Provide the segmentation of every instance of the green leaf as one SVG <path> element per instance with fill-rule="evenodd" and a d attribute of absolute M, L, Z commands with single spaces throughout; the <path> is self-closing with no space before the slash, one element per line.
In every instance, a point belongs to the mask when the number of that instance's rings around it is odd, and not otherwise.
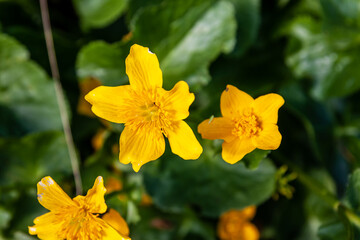
<path fill-rule="evenodd" d="M 183 211 L 186 206 L 190 205 L 195 207 L 200 210 L 202 214 L 213 217 L 217 217 L 222 213 L 231 209 L 240 209 L 246 206 L 260 204 L 271 196 L 274 190 L 275 182 L 275 174 L 276 170 L 273 164 L 268 160 L 263 160 L 256 170 L 250 170 L 240 163 L 232 165 L 224 162 L 219 155 L 207 157 L 203 156 L 199 159 L 194 161 L 185 161 L 177 157 L 164 157 L 158 166 L 152 165 L 148 167 L 145 176 L 145 184 L 156 205 L 161 208 L 170 211 Z"/>
<path fill-rule="evenodd" d="M 290 22 L 286 31 L 291 37 L 287 49 L 286 63 L 293 71 L 296 77 L 301 78 L 310 78 L 314 81 L 312 93 L 317 99 L 324 99 L 332 97 L 340 97 L 352 94 L 360 89 L 360 71 L 358 67 L 360 61 L 358 57 L 360 51 L 359 44 L 359 29 L 346 27 L 338 28 L 332 28 L 322 32 L 320 23 L 308 17 L 299 17 Z"/>
<path fill-rule="evenodd" d="M 101 28 L 107 26 L 113 22 L 122 15 L 127 6 L 128 0 L 73 0 L 73 3 L 78 14 L 80 18 L 82 25 L 84 29 L 95 28 Z"/>
<path fill-rule="evenodd" d="M 28 133 L 49 130 L 62 130 L 62 125 L 55 92 L 54 83 L 49 79 L 44 71 L 37 65 L 28 59 L 28 52 L 15 40 L 5 35 L 0 34 L 0 110 L 2 116 L 6 112 L 7 119 L 5 118 L 0 120 L 6 122 L 14 120 L 12 125 L 16 123 L 15 132 Z M 1 131 L 3 135 L 14 135 L 10 132 Z"/>
<path fill-rule="evenodd" d="M 256 149 L 250 153 L 246 155 L 242 161 L 248 169 L 256 169 L 259 165 L 263 159 L 265 159 L 270 152 L 269 150 L 264 150 Z"/>
<path fill-rule="evenodd" d="M 318 231 L 318 237 L 322 240 L 347 240 L 347 233 L 345 228 L 342 222 L 334 222 L 332 223 L 331 223 L 324 225 L 321 226 Z"/>
<path fill-rule="evenodd" d="M 122 84 L 126 83 L 128 79 L 125 73 L 125 58 L 128 52 L 123 50 L 117 45 L 113 44 L 109 44 L 102 41 L 96 41 L 89 44 L 82 48 L 77 58 L 76 67 L 79 80 L 86 78 L 91 77 L 95 78 L 101 81 L 103 85 L 113 86 Z"/>
<path fill-rule="evenodd" d="M 29 57 L 29 52 L 16 40 L 4 34 L 0 34 L 0 67 L 5 66 L 9 64 L 16 64 L 17 62 L 21 62 L 27 60 Z"/>
<path fill-rule="evenodd" d="M 222 52 L 226 53 L 232 50 L 235 42 L 235 35 L 236 25 L 234 7 L 230 2 L 205 0 L 201 1 L 187 0 L 177 0 L 173 1 L 167 1 L 159 5 L 146 7 L 136 15 L 131 23 L 131 28 L 134 35 L 134 41 L 142 45 L 147 47 L 158 56 L 165 80 L 164 82 L 165 88 L 172 87 L 178 80 L 187 80 L 194 74 L 199 75 L 199 69 L 207 69 L 210 63 Z M 207 76 L 208 76 L 208 71 L 202 71 Z M 208 78 L 199 77 L 200 81 Z"/>
<path fill-rule="evenodd" d="M 42 133 L 31 134 L 22 138 L 0 139 L 0 159 L 2 159 L 2 166 L 0 169 L 0 186 L 12 186 L 16 184 L 21 184 L 26 186 L 35 185 L 43 176 L 51 176 L 54 178 L 61 178 L 67 175 L 71 172 L 71 166 L 67 148 L 64 136 L 62 132 L 46 132 Z"/>
<path fill-rule="evenodd" d="M 260 0 L 228 0 L 234 4 L 236 12 L 237 28 L 237 35 L 236 39 L 237 39 L 236 45 L 234 50 L 236 55 L 241 56 L 251 45 L 255 40 L 257 36 L 260 24 Z"/>
<path fill-rule="evenodd" d="M 344 0 L 340 1 L 334 0 L 320 0 L 326 19 L 330 25 L 331 24 L 339 24 L 343 25 L 343 24 L 356 22 L 359 18 L 360 10 L 359 1 L 357 0 Z"/>
<path fill-rule="evenodd" d="M 2 207 L 0 205 L 0 233 L 1 231 L 1 230 L 7 228 L 12 216 L 11 217 L 11 213 Z"/>
<path fill-rule="evenodd" d="M 352 208 L 356 210 L 360 210 L 360 169 L 356 169 L 350 177 L 348 186 L 346 192 L 346 199 L 345 197 L 346 202 L 348 202 Z"/>

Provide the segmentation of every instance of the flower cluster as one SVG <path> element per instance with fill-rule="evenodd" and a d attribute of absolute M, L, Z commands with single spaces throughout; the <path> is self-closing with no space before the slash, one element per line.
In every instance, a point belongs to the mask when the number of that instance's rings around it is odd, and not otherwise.
<path fill-rule="evenodd" d="M 202 148 L 190 127 L 183 120 L 189 116 L 189 107 L 195 98 L 193 93 L 190 93 L 187 83 L 183 81 L 178 82 L 171 91 L 167 91 L 162 88 L 162 74 L 157 57 L 149 49 L 135 44 L 131 47 L 129 55 L 126 60 L 126 72 L 129 78 L 130 85 L 114 87 L 100 86 L 89 92 L 84 98 L 91 103 L 94 114 L 104 119 L 117 123 L 126 123 L 120 138 L 120 148 L 119 161 L 125 164 L 132 163 L 133 169 L 137 172 L 143 164 L 157 159 L 164 153 L 165 147 L 164 136 L 168 138 L 172 152 L 185 159 L 197 159 L 202 152 Z M 203 121 L 198 127 L 198 132 L 206 139 L 224 139 L 222 156 L 225 161 L 232 164 L 242 159 L 244 155 L 252 151 L 256 148 L 271 150 L 278 148 L 282 138 L 277 126 L 278 110 L 284 103 L 284 99 L 279 94 L 268 94 L 255 99 L 233 86 L 228 85 L 221 97 L 221 111 L 223 116 Z"/>
<path fill-rule="evenodd" d="M 119 161 L 125 164 L 131 163 L 134 171 L 138 172 L 145 163 L 158 159 L 165 151 L 165 137 L 168 139 L 172 152 L 184 159 L 198 159 L 203 150 L 189 125 L 184 121 L 189 115 L 189 108 L 195 99 L 194 94 L 189 92 L 189 87 L 186 82 L 180 81 L 169 91 L 162 88 L 163 82 L 162 73 L 157 56 L 147 48 L 135 44 L 131 47 L 129 55 L 126 59 L 126 71 L 130 84 L 116 87 L 99 86 L 99 81 L 92 79 L 85 82 L 82 87 L 82 94 L 92 89 L 84 98 L 92 105 L 91 110 L 96 116 L 115 123 L 124 123 L 125 127 L 120 136 Z M 129 240 L 129 229 L 126 223 L 119 213 L 111 209 L 106 214 L 107 208 L 104 198 L 105 190 L 102 177 L 98 177 L 86 196 L 78 196 L 72 199 L 61 189 L 51 177 L 45 177 L 38 184 L 38 199 L 41 205 L 51 211 L 33 220 L 36 225 L 29 227 L 29 234 L 36 235 L 41 239 L 52 239 L 83 240 L 95 239 L 110 240 Z M 222 94 L 220 105 L 222 116 L 204 120 L 198 127 L 198 131 L 204 139 L 222 139 L 222 158 L 229 163 L 234 164 L 256 148 L 268 150 L 273 150 L 279 147 L 282 137 L 277 127 L 278 110 L 284 103 L 284 99 L 278 94 L 268 94 L 254 99 L 249 95 L 233 86 L 228 85 Z M 218 227 L 218 235 L 223 240 L 256 240 L 260 237 L 257 228 L 249 222 L 255 214 L 255 207 L 249 207 L 241 211 L 233 210 L 222 215 Z M 100 133 L 94 143 L 94 149 L 102 147 L 104 133 Z M 79 104 L 79 111 L 89 115 L 88 106 L 82 100 Z M 121 189 L 121 185 L 108 182 L 109 190 Z M 151 204 L 151 198 L 147 202 Z"/>
<path fill-rule="evenodd" d="M 221 215 L 218 225 L 218 235 L 221 240 L 258 240 L 260 235 L 258 230 L 255 225 L 249 222 L 255 216 L 256 210 L 256 206 L 250 206 L 241 210 L 231 210 Z"/>

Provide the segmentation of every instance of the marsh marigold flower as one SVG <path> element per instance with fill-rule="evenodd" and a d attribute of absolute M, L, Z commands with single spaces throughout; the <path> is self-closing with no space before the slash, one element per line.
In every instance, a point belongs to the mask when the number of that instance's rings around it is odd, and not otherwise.
<path fill-rule="evenodd" d="M 254 216 L 256 211 L 256 206 L 250 206 L 242 210 L 231 210 L 221 215 L 218 225 L 217 231 L 218 235 L 221 240 L 258 240 L 260 235 L 258 230 L 255 225 L 249 222 Z"/>
<path fill-rule="evenodd" d="M 281 142 L 282 137 L 278 129 L 277 123 L 278 117 L 278 110 L 284 103 L 284 99 L 279 95 L 273 93 L 258 97 L 254 100 L 251 96 L 231 85 L 228 85 L 222 94 L 220 106 L 223 117 L 217 117 L 205 120 L 198 126 L 198 131 L 204 139 L 223 139 L 222 150 L 222 158 L 227 162 L 233 164 L 242 159 L 248 153 L 257 148 L 265 150 L 273 150 L 278 148 Z"/>
<path fill-rule="evenodd" d="M 29 234 L 36 235 L 41 239 L 48 240 L 91 240 L 95 239 L 104 240 L 131 240 L 127 237 L 128 231 L 128 227 L 124 220 L 119 222 L 120 215 L 118 215 L 112 211 L 104 215 L 104 220 L 99 217 L 99 214 L 105 213 L 107 209 L 104 198 L 106 190 L 104 186 L 102 177 L 98 177 L 95 182 L 93 187 L 88 191 L 86 196 L 78 196 L 72 199 L 67 195 L 51 177 L 44 177 L 37 185 L 38 200 L 42 206 L 51 211 L 34 219 L 34 226 L 29 227 Z M 114 225 L 114 221 L 119 223 Z"/>
<path fill-rule="evenodd" d="M 101 86 L 95 89 L 85 96 L 85 99 L 92 104 L 92 110 L 97 116 L 115 123 L 125 123 L 125 127 L 120 137 L 120 148 L 119 161 L 125 164 L 132 163 L 133 169 L 137 172 L 143 164 L 158 158 L 164 153 L 165 147 L 164 135 L 168 138 L 172 152 L 178 155 L 184 159 L 197 159 L 202 152 L 202 148 L 195 136 L 192 130 L 183 120 L 188 117 L 189 113 L 188 108 L 195 99 L 194 94 L 189 92 L 189 88 L 186 82 L 182 81 L 178 82 L 171 91 L 167 91 L 162 88 L 163 81 L 162 74 L 158 60 L 155 54 L 149 51 L 149 49 L 135 44 L 131 47 L 129 56 L 126 59 L 126 72 L 129 78 L 130 85 L 111 87 Z"/>

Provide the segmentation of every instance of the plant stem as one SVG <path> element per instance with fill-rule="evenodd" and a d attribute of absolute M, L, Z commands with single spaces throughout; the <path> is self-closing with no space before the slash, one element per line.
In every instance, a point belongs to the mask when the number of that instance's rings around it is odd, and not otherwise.
<path fill-rule="evenodd" d="M 320 197 L 334 209 L 339 215 L 341 210 L 348 220 L 353 224 L 358 227 L 360 227 L 360 217 L 352 210 L 342 204 L 334 194 L 333 194 L 324 186 L 318 181 L 304 172 L 297 166 L 288 160 L 283 156 L 277 152 L 273 152 L 273 154 L 276 158 L 276 159 L 285 164 L 293 171 L 297 174 L 298 180 L 310 190 L 316 194 Z"/>
<path fill-rule="evenodd" d="M 68 149 L 70 159 L 75 182 L 76 192 L 77 196 L 78 195 L 82 194 L 82 185 L 79 167 L 79 160 L 78 160 L 74 144 L 70 126 L 69 119 L 67 112 L 64 93 L 60 81 L 60 76 L 58 68 L 53 40 L 51 27 L 48 7 L 47 0 L 40 0 L 41 15 L 48 55 L 51 69 L 52 77 L 55 83 L 55 88 L 57 100 L 60 112 L 61 120 L 64 132 L 66 142 Z"/>

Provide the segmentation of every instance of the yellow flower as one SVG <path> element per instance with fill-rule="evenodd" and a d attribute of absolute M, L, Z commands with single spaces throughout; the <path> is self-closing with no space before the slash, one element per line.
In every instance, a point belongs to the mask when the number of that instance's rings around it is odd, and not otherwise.
<path fill-rule="evenodd" d="M 105 221 L 111 226 L 124 236 L 129 236 L 129 228 L 126 222 L 125 221 L 117 211 L 113 209 L 109 209 L 109 211 L 101 218 Z"/>
<path fill-rule="evenodd" d="M 109 224 L 98 216 L 103 213 L 108 209 L 104 199 L 105 190 L 102 177 L 98 177 L 95 182 L 93 187 L 88 191 L 86 196 L 78 196 L 72 199 L 67 195 L 51 177 L 44 177 L 37 185 L 37 189 L 38 199 L 41 205 L 51 211 L 34 219 L 35 226 L 29 227 L 29 234 L 36 235 L 41 239 L 52 240 L 89 240 L 93 239 L 110 240 L 130 240 L 130 238 L 121 234 Z"/>
<path fill-rule="evenodd" d="M 129 78 L 130 85 L 111 87 L 101 86 L 95 89 L 85 96 L 85 99 L 92 104 L 92 110 L 97 116 L 116 123 L 125 123 L 125 127 L 120 138 L 120 148 L 119 161 L 125 164 L 132 163 L 134 171 L 138 172 L 142 165 L 158 158 L 164 153 L 165 147 L 164 135 L 168 138 L 172 152 L 178 155 L 184 159 L 197 159 L 202 152 L 202 148 L 195 136 L 192 130 L 183 120 L 188 117 L 189 113 L 188 108 L 195 99 L 194 94 L 189 92 L 189 88 L 186 82 L 182 81 L 178 82 L 171 91 L 167 91 L 162 88 L 163 81 L 162 74 L 157 57 L 149 49 L 135 44 L 131 47 L 129 55 L 126 60 L 126 72 Z"/>
<path fill-rule="evenodd" d="M 254 216 L 256 211 L 256 206 L 251 206 L 241 210 L 231 210 L 223 214 L 220 218 L 217 229 L 219 238 L 222 240 L 258 240 L 260 235 L 258 230 L 255 225 L 249 222 Z"/>
<path fill-rule="evenodd" d="M 222 150 L 222 158 L 227 162 L 233 164 L 242 159 L 248 153 L 257 148 L 265 150 L 272 150 L 277 149 L 280 145 L 282 137 L 278 129 L 277 123 L 278 117 L 278 110 L 284 103 L 284 99 L 279 95 L 273 93 L 261 96 L 254 100 L 251 96 L 233 86 L 228 85 L 226 89 L 221 96 L 221 102 L 220 106 L 223 117 L 218 117 L 203 121 L 198 127 L 198 132 L 206 139 L 223 139 Z"/>

